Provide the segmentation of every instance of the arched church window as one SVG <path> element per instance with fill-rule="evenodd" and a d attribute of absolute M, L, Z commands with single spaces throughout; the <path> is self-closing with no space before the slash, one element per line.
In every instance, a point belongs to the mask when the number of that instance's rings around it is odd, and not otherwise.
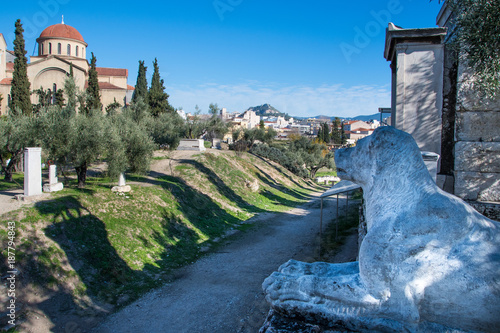
<path fill-rule="evenodd" d="M 70 44 L 67 44 L 67 55 L 70 56 L 71 54 L 71 48 Z"/>
<path fill-rule="evenodd" d="M 52 52 L 52 46 L 50 42 L 49 44 L 49 54 L 53 53 Z"/>
<path fill-rule="evenodd" d="M 56 98 L 57 86 L 54 82 L 53 87 L 52 100 L 52 104 L 56 104 Z"/>
<path fill-rule="evenodd" d="M 58 51 L 57 51 L 59 55 L 62 53 L 62 48 L 61 43 L 58 43 Z"/>
<path fill-rule="evenodd" d="M 78 53 L 79 49 L 78 51 L 78 44 L 76 47 L 76 53 L 75 53 L 78 58 L 79 55 L 79 51 Z"/>

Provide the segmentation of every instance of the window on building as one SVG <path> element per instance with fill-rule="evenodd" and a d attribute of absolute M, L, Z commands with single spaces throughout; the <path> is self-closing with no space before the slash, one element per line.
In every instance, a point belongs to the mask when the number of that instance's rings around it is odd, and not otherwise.
<path fill-rule="evenodd" d="M 70 44 L 67 44 L 67 55 L 70 56 L 71 54 L 71 48 Z"/>
<path fill-rule="evenodd" d="M 49 54 L 53 53 L 52 52 L 52 46 L 50 42 L 49 44 Z"/>
<path fill-rule="evenodd" d="M 45 54 L 44 53 L 44 44 L 42 43 L 40 43 L 41 51 L 41 55 Z"/>
<path fill-rule="evenodd" d="M 57 86 L 54 82 L 53 87 L 52 100 L 52 104 L 56 104 L 56 98 Z"/>
<path fill-rule="evenodd" d="M 58 43 L 58 50 L 57 51 L 59 55 L 62 53 L 62 48 L 61 43 Z"/>
<path fill-rule="evenodd" d="M 77 45 L 76 48 L 75 54 L 77 58 L 79 56 L 78 52 L 79 54 L 78 50 L 79 52 L 78 47 Z"/>

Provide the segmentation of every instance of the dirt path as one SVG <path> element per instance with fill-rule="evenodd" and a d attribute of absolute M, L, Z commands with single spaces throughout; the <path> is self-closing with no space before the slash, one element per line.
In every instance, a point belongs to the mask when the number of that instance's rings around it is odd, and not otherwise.
<path fill-rule="evenodd" d="M 263 280 L 290 258 L 305 261 L 313 261 L 318 252 L 318 239 L 320 208 L 320 200 L 316 199 L 301 207 L 282 214 L 265 214 L 258 217 L 253 221 L 255 228 L 239 235 L 234 236 L 227 245 L 220 247 L 218 251 L 179 271 L 174 281 L 146 295 L 139 300 L 106 319 L 94 332 L 163 332 L 194 332 L 198 333 L 211 332 L 257 332 L 270 308 L 265 301 L 261 286 Z M 335 199 L 331 198 L 324 201 L 324 221 L 331 220 L 334 215 Z"/>

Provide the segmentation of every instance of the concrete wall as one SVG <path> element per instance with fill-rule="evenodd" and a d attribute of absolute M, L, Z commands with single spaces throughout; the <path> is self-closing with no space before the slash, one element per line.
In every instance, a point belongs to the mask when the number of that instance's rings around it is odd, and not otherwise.
<path fill-rule="evenodd" d="M 122 90 L 114 89 L 102 89 L 100 90 L 101 98 L 101 102 L 103 106 L 103 112 L 105 109 L 105 107 L 114 102 L 115 99 L 121 106 L 124 106 L 124 101 L 126 96 L 126 92 L 128 92 L 124 89 Z"/>

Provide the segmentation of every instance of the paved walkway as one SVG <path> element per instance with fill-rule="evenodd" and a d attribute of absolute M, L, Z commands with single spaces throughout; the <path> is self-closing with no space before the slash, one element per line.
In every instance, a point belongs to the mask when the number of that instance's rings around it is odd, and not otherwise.
<path fill-rule="evenodd" d="M 199 333 L 258 332 L 270 307 L 265 301 L 261 286 L 263 280 L 290 258 L 305 261 L 315 261 L 318 249 L 318 238 L 320 214 L 320 203 L 318 198 L 305 205 L 281 214 L 263 214 L 254 221 L 255 228 L 239 235 L 229 244 L 222 247 L 216 252 L 179 271 L 175 281 L 146 295 L 139 300 L 106 319 L 94 332 L 128 332 L 169 333 L 194 332 Z M 324 221 L 331 221 L 335 216 L 335 198 L 327 198 L 324 204 Z"/>
<path fill-rule="evenodd" d="M 50 193 L 45 193 L 41 195 L 27 198 L 24 198 L 24 200 L 17 200 L 15 195 L 21 195 L 24 193 L 23 189 L 17 189 L 11 190 L 0 191 L 0 216 L 6 213 L 20 208 L 26 205 L 31 205 L 38 201 L 46 199 L 50 197 Z"/>

